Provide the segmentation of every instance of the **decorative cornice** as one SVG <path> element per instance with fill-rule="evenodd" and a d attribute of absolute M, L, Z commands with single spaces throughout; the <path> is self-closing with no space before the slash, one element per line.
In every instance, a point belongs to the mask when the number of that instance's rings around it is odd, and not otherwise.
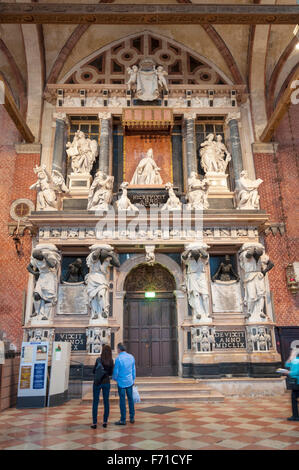
<path fill-rule="evenodd" d="M 247 5 L 233 4 L 150 4 L 82 4 L 74 3 L 61 4 L 55 3 L 0 3 L 0 23 L 27 24 L 145 24 L 263 24 L 289 24 L 294 25 L 299 22 L 299 6 L 293 5 L 259 5 L 253 4 Z"/>
<path fill-rule="evenodd" d="M 17 154 L 39 154 L 41 153 L 41 149 L 42 147 L 40 143 L 25 143 L 21 144 L 16 144 L 15 146 L 15 150 Z"/>
<path fill-rule="evenodd" d="M 279 232 L 282 237 L 285 233 L 286 228 L 284 223 L 282 222 L 273 223 L 275 222 L 269 222 L 269 226 L 267 227 L 265 231 L 265 235 L 267 235 L 271 232 L 273 236 L 277 235 Z"/>
<path fill-rule="evenodd" d="M 273 154 L 277 151 L 278 145 L 278 143 L 270 142 L 272 143 L 261 143 L 257 142 L 259 143 L 253 143 L 252 146 L 252 150 L 254 154 Z"/>

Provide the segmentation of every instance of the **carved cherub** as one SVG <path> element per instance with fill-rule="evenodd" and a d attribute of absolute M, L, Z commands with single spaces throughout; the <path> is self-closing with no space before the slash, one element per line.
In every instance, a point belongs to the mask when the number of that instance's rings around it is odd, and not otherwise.
<path fill-rule="evenodd" d="M 134 64 L 132 68 L 130 67 L 127 68 L 127 72 L 129 76 L 129 79 L 127 83 L 127 89 L 130 90 L 133 88 L 137 81 L 137 77 L 138 67 L 135 65 Z"/>
<path fill-rule="evenodd" d="M 158 79 L 158 83 L 161 87 L 163 89 L 168 93 L 168 86 L 165 78 L 168 74 L 163 68 L 162 66 L 158 66 L 156 70 L 156 72 Z"/>

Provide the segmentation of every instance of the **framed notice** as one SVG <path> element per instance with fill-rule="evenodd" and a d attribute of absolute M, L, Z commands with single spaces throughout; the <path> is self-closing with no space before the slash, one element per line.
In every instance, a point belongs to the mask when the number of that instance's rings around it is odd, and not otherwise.
<path fill-rule="evenodd" d="M 36 350 L 36 360 L 39 361 L 45 361 L 47 357 L 47 353 L 48 347 L 47 345 L 37 345 Z"/>
<path fill-rule="evenodd" d="M 19 381 L 17 403 L 17 408 L 35 408 L 44 407 L 46 403 L 47 380 L 48 364 L 49 342 L 22 342 L 21 357 L 19 376 Z"/>
<path fill-rule="evenodd" d="M 25 363 L 32 363 L 33 361 L 33 357 L 34 347 L 30 345 L 28 346 L 23 346 L 22 349 L 22 362 Z"/>
<path fill-rule="evenodd" d="M 30 366 L 21 366 L 20 381 L 20 388 L 24 390 L 25 389 L 30 389 L 31 379 L 31 373 L 32 367 Z"/>

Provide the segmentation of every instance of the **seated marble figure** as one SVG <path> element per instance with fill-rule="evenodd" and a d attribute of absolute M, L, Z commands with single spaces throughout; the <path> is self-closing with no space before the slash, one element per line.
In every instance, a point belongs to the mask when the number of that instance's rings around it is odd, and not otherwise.
<path fill-rule="evenodd" d="M 160 173 L 160 169 L 157 165 L 153 157 L 153 151 L 151 147 L 147 152 L 145 157 L 142 158 L 137 166 L 132 179 L 130 183 L 132 185 L 162 185 L 163 183 Z"/>

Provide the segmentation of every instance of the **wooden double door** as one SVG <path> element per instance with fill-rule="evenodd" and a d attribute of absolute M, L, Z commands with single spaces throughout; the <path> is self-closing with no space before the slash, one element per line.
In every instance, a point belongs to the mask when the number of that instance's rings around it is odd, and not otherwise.
<path fill-rule="evenodd" d="M 177 317 L 176 312 L 176 304 L 174 294 L 160 294 L 156 299 L 145 299 L 143 294 L 127 294 L 124 307 L 124 341 L 128 352 L 134 355 L 136 363 L 136 371 L 138 376 L 168 376 L 177 375 L 178 371 Z"/>

